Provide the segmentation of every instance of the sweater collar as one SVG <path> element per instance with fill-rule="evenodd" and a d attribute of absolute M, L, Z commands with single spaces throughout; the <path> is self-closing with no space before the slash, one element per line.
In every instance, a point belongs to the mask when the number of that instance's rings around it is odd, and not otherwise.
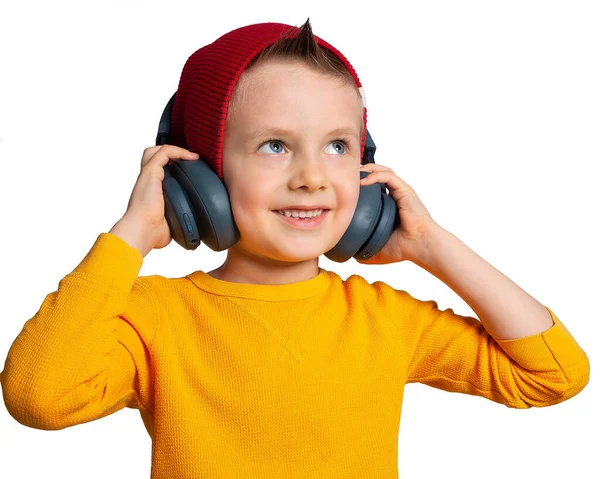
<path fill-rule="evenodd" d="M 319 271 L 318 275 L 310 279 L 293 283 L 273 285 L 263 284 L 254 284 L 230 282 L 214 278 L 204 271 L 198 270 L 186 276 L 199 288 L 211 293 L 223 296 L 230 296 L 241 297 L 266 301 L 276 301 L 276 302 L 293 300 L 305 298 L 317 295 L 323 293 L 327 288 L 331 282 L 330 273 L 319 266 Z"/>

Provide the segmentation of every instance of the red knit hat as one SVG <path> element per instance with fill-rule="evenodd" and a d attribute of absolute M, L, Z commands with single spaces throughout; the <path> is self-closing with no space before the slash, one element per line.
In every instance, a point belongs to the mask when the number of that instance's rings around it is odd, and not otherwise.
<path fill-rule="evenodd" d="M 225 125 L 229 102 L 235 86 L 248 63 L 260 52 L 277 41 L 282 35 L 291 30 L 295 34 L 301 29 L 286 24 L 278 23 L 259 23 L 238 28 L 225 34 L 212 43 L 200 48 L 188 58 L 182 71 L 171 116 L 170 144 L 180 146 L 200 154 L 222 181 L 222 159 Z M 364 127 L 361 142 L 360 156 L 362 159 L 366 135 L 366 106 L 361 84 L 355 70 L 344 56 L 334 47 L 315 35 L 318 44 L 334 53 L 342 62 L 354 78 L 363 98 L 363 113 Z"/>

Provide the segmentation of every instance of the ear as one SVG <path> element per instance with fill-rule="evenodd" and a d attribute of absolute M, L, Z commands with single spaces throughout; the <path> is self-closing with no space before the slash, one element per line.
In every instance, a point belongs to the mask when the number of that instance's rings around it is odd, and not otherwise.
<path fill-rule="evenodd" d="M 365 108 L 367 107 L 367 103 L 366 96 L 364 90 L 364 89 L 362 86 L 358 88 L 361 98 L 363 107 Z"/>

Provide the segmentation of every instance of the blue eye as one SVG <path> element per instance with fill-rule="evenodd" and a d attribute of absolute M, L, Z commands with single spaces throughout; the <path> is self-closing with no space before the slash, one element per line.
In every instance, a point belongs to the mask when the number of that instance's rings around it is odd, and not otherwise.
<path fill-rule="evenodd" d="M 269 139 L 261 145 L 261 149 L 263 146 L 271 143 L 278 144 L 280 145 L 279 149 L 274 150 L 276 151 L 274 152 L 279 153 L 283 150 L 282 149 L 281 145 L 284 143 L 279 140 L 274 138 L 271 138 Z"/>
<path fill-rule="evenodd" d="M 348 143 L 349 145 L 349 140 L 345 138 L 340 138 L 335 140 L 334 140 L 330 143 L 335 143 L 342 144 L 343 146 L 343 150 L 339 153 L 342 154 L 346 153 L 346 149 L 349 148 Z M 270 138 L 261 145 L 261 147 L 270 143 L 273 143 L 281 145 L 285 144 L 280 140 L 275 138 Z M 283 151 L 283 147 L 281 147 L 274 152 L 279 153 Z"/>

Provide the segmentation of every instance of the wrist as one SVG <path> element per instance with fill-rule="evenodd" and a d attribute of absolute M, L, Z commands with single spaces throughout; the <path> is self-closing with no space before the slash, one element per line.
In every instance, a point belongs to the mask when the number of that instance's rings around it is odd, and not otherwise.
<path fill-rule="evenodd" d="M 113 226 L 109 232 L 119 237 L 132 247 L 136 249 L 141 253 L 142 257 L 145 257 L 151 249 L 148 246 L 144 240 L 144 235 L 139 227 L 136 223 L 129 220 L 125 217 L 123 217 Z"/>
<path fill-rule="evenodd" d="M 423 233 L 417 247 L 411 256 L 410 260 L 419 266 L 429 271 L 431 267 L 435 262 L 436 254 L 438 254 L 440 249 L 440 244 L 448 240 L 448 237 L 452 235 L 450 232 L 441 227 L 438 223 L 432 222 L 423 231 Z"/>

